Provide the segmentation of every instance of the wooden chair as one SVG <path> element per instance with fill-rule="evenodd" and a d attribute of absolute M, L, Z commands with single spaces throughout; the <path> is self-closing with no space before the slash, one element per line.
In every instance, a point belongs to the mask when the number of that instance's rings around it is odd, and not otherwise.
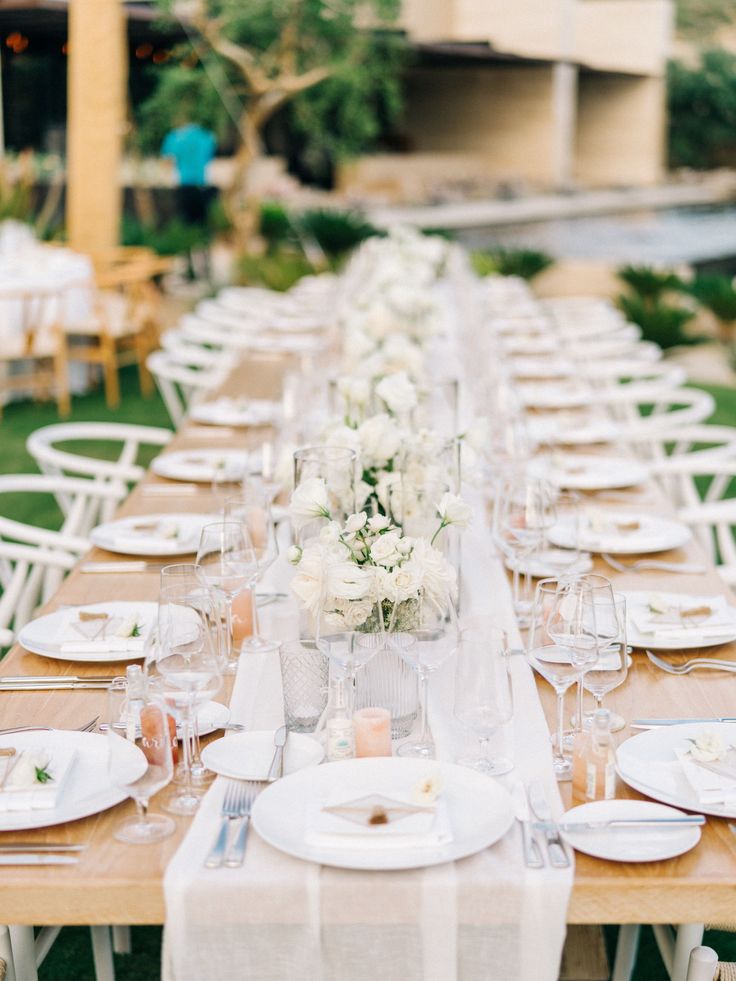
<path fill-rule="evenodd" d="M 146 367 L 146 358 L 158 345 L 160 294 L 153 281 L 154 267 L 147 259 L 118 264 L 105 272 L 98 272 L 92 311 L 88 317 L 64 324 L 67 359 L 101 366 L 104 380 L 106 403 L 112 408 L 118 407 L 120 400 L 118 371 L 121 366 L 132 363 L 138 366 L 141 391 L 144 396 L 152 395 L 154 388 L 152 378 Z"/>
<path fill-rule="evenodd" d="M 57 286 L 42 290 L 3 291 L 0 298 L 0 416 L 8 395 L 15 393 L 30 393 L 47 398 L 55 397 L 60 415 L 67 416 L 70 410 L 70 393 L 68 375 L 68 362 L 62 328 L 66 290 L 74 287 L 61 288 Z"/>

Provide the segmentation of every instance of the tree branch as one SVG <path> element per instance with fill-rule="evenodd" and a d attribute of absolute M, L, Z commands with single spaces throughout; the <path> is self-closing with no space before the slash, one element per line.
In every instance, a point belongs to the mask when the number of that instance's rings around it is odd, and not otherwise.
<path fill-rule="evenodd" d="M 268 80 L 259 67 L 255 56 L 247 48 L 236 43 L 227 38 L 222 32 L 222 19 L 208 17 L 202 0 L 197 0 L 196 5 L 191 6 L 188 10 L 189 20 L 214 51 L 228 60 L 237 67 L 245 79 L 246 83 L 254 94 L 260 94 L 268 90 L 269 86 Z"/>

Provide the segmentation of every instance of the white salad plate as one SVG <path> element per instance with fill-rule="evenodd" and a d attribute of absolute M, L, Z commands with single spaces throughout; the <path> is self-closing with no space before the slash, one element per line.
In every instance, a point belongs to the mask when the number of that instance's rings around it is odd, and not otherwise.
<path fill-rule="evenodd" d="M 112 618 L 135 619 L 140 626 L 139 635 L 143 642 L 156 622 L 158 604 L 153 602 L 110 601 L 83 605 L 72 609 L 60 609 L 31 621 L 22 628 L 18 636 L 19 643 L 31 653 L 64 661 L 96 663 L 110 663 L 140 659 L 144 656 L 142 648 L 134 651 L 89 651 L 61 650 L 62 643 L 60 639 L 65 623 L 72 617 L 83 611 L 91 613 L 106 613 Z M 85 639 L 80 635 L 79 640 L 83 645 Z M 65 648 L 71 641 L 64 641 Z"/>
<path fill-rule="evenodd" d="M 644 591 L 621 591 L 627 602 L 627 637 L 629 644 L 635 647 L 664 651 L 680 651 L 715 646 L 736 640 L 736 608 L 728 605 L 725 596 L 696 596 L 685 594 Z M 713 610 L 711 617 L 694 620 L 684 617 L 680 623 L 658 623 L 650 607 L 653 601 L 673 609 L 696 609 L 703 606 L 711 606 Z M 659 629 L 650 632 L 642 625 L 648 625 L 649 620 Z M 668 638 L 667 632 L 674 634 Z"/>
<path fill-rule="evenodd" d="M 576 554 L 570 550 L 555 548 L 548 548 L 536 552 L 529 558 L 518 561 L 519 572 L 523 574 L 529 573 L 533 578 L 541 578 L 556 577 L 563 574 L 570 575 L 582 575 L 591 572 L 593 568 L 592 557 L 587 553 Z M 506 567 L 513 571 L 517 563 L 512 557 L 507 557 L 505 561 Z"/>
<path fill-rule="evenodd" d="M 243 479 L 248 472 L 257 472 L 250 464 L 249 454 L 239 450 L 219 449 L 195 449 L 163 453 L 153 459 L 150 469 L 158 476 L 174 480 L 210 483 L 223 471 L 233 480 Z M 260 468 L 260 454 L 254 454 L 251 462 Z"/>
<path fill-rule="evenodd" d="M 684 853 L 696 846 L 700 839 L 702 830 L 698 827 L 669 828 L 618 828 L 584 831 L 565 831 L 561 826 L 560 833 L 564 840 L 577 851 L 605 860 L 629 862 L 646 862 L 668 859 Z M 615 799 L 604 801 L 591 801 L 568 810 L 561 819 L 560 825 L 570 822 L 594 822 L 614 820 L 635 820 L 685 817 L 684 813 L 671 807 L 646 801 Z"/>
<path fill-rule="evenodd" d="M 692 745 L 692 740 L 705 733 L 719 737 L 725 746 L 736 746 L 736 723 L 687 723 L 662 726 L 639 733 L 620 744 L 617 751 L 617 771 L 626 784 L 644 795 L 674 807 L 715 816 L 736 819 L 736 779 L 732 798 L 723 803 L 703 803 L 687 778 L 677 757 L 677 751 L 688 751 Z"/>
<path fill-rule="evenodd" d="M 216 400 L 197 405 L 190 410 L 189 415 L 191 420 L 208 425 L 233 427 L 260 426 L 269 425 L 275 421 L 278 411 L 278 406 L 274 402 L 262 400 L 237 399 L 223 397 Z"/>
<path fill-rule="evenodd" d="M 272 784 L 256 798 L 252 818 L 255 831 L 270 845 L 290 855 L 325 865 L 351 869 L 394 870 L 426 867 L 456 860 L 483 850 L 502 838 L 513 824 L 514 819 L 510 796 L 499 783 L 469 768 L 447 763 L 395 758 L 368 758 L 343 761 L 296 773 Z M 442 845 L 376 845 L 368 847 L 347 843 L 334 847 L 310 845 L 305 840 L 307 815 L 339 789 L 350 787 L 365 795 L 380 794 L 390 797 L 411 795 L 413 788 L 430 775 L 438 777 L 452 832 L 452 840 Z"/>
<path fill-rule="evenodd" d="M 570 453 L 572 454 L 554 454 L 551 459 L 535 461 L 529 469 L 559 488 L 588 491 L 625 488 L 641 484 L 648 478 L 649 472 L 645 465 L 629 459 Z"/>
<path fill-rule="evenodd" d="M 274 731 L 254 731 L 233 734 L 211 742 L 202 751 L 202 759 L 206 767 L 219 775 L 235 779 L 252 780 L 265 780 L 274 754 Z M 289 733 L 284 754 L 284 773 L 288 775 L 306 768 L 312 768 L 321 762 L 324 756 L 324 749 L 315 739 L 303 734 Z"/>
<path fill-rule="evenodd" d="M 688 543 L 691 537 L 691 530 L 682 523 L 647 513 L 629 512 L 601 512 L 593 526 L 589 517 L 582 516 L 577 527 L 574 516 L 564 516 L 547 532 L 550 543 L 562 548 L 574 548 L 577 533 L 577 544 L 580 549 L 596 553 L 633 554 L 644 554 L 660 552 L 681 547 Z"/>
<path fill-rule="evenodd" d="M 615 423 L 606 419 L 590 419 L 589 414 L 579 413 L 558 413 L 531 417 L 528 421 L 530 435 L 539 443 L 562 445 L 581 445 L 614 442 L 618 437 L 621 428 Z"/>
<path fill-rule="evenodd" d="M 202 529 L 205 525 L 222 519 L 218 515 L 208 514 L 174 513 L 126 517 L 99 525 L 90 532 L 90 539 L 94 545 L 115 553 L 138 556 L 179 556 L 197 553 Z"/>
<path fill-rule="evenodd" d="M 19 752 L 33 747 L 43 748 L 51 758 L 49 769 L 52 774 L 54 755 L 74 752 L 74 758 L 55 807 L 16 811 L 0 811 L 0 831 L 17 831 L 54 826 L 86 817 L 103 811 L 125 800 L 128 794 L 111 783 L 108 773 L 108 736 L 100 734 L 61 730 L 10 733 L 0 736 L 0 748 L 13 747 Z M 132 783 L 146 771 L 147 763 L 142 751 L 131 742 L 126 749 L 130 758 L 126 783 Z"/>

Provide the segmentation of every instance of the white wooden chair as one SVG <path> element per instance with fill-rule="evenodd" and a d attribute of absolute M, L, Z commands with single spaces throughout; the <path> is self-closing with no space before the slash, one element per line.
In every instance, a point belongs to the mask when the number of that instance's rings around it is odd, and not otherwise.
<path fill-rule="evenodd" d="M 16 632 L 30 620 L 37 607 L 48 601 L 58 588 L 64 576 L 91 546 L 81 532 L 92 501 L 117 500 L 117 490 L 112 486 L 85 479 L 35 475 L 0 475 L 0 494 L 24 494 L 65 495 L 71 504 L 59 530 L 48 530 L 5 517 L 0 499 L 0 630 L 12 629 Z"/>
<path fill-rule="evenodd" d="M 37 430 L 29 436 L 25 446 L 42 473 L 54 476 L 88 477 L 101 484 L 108 484 L 116 489 L 117 497 L 99 501 L 91 501 L 88 514 L 80 527 L 84 535 L 97 523 L 111 519 L 117 505 L 128 495 L 130 485 L 137 483 L 145 474 L 144 468 L 137 463 L 141 445 L 165 446 L 173 435 L 172 431 L 161 428 L 119 423 L 83 422 L 50 425 Z M 78 443 L 92 441 L 106 444 L 115 454 L 115 458 L 110 460 L 69 448 L 59 449 L 57 444 Z M 62 512 L 68 514 L 73 502 L 68 495 L 59 492 L 56 496 Z"/>
<path fill-rule="evenodd" d="M 167 351 L 161 350 L 149 355 L 146 364 L 156 382 L 174 426 L 178 429 L 189 407 L 199 401 L 223 383 L 229 372 L 229 366 L 203 368 L 182 363 Z"/>
<path fill-rule="evenodd" d="M 621 429 L 618 439 L 624 443 L 635 444 L 641 456 L 648 459 L 655 459 L 661 455 L 661 444 L 665 437 L 672 439 L 674 433 L 687 427 L 703 423 L 712 415 L 715 408 L 715 401 L 709 393 L 696 389 L 683 387 L 673 389 L 661 394 L 655 403 L 626 403 L 621 406 Z M 648 404 L 652 409 L 648 415 L 642 415 L 639 409 Z"/>

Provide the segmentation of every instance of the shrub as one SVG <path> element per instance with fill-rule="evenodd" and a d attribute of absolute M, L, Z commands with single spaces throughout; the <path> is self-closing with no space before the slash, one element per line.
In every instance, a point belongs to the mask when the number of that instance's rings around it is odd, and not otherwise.
<path fill-rule="evenodd" d="M 663 348 L 699 343 L 703 338 L 686 333 L 684 329 L 685 325 L 691 321 L 695 315 L 693 311 L 681 306 L 668 305 L 660 301 L 653 302 L 636 295 L 621 295 L 618 299 L 618 304 L 628 320 L 640 326 L 643 339 L 655 342 Z"/>
<path fill-rule="evenodd" d="M 517 276 L 527 280 L 531 280 L 545 269 L 552 265 L 554 261 L 552 257 L 541 251 L 526 249 L 508 249 L 500 247 L 488 250 L 479 250 L 471 253 L 471 260 L 473 267 L 478 275 L 483 276 L 491 274 L 498 274 L 506 276 Z"/>
<path fill-rule="evenodd" d="M 277 251 L 288 243 L 294 243 L 294 231 L 291 220 L 285 208 L 279 202 L 265 202 L 261 205 L 260 234 L 265 241 L 269 252 Z"/>
<path fill-rule="evenodd" d="M 667 292 L 679 291 L 684 288 L 684 282 L 675 274 L 668 271 L 661 271 L 648 266 L 638 266 L 628 265 L 621 268 L 617 273 L 618 277 L 628 286 L 631 291 L 643 301 L 655 304 L 662 299 Z"/>
<path fill-rule="evenodd" d="M 303 276 L 313 274 L 316 270 L 302 253 L 284 250 L 268 252 L 262 256 L 250 255 L 242 256 L 237 263 L 237 278 L 239 285 L 261 285 L 273 290 L 284 291 L 288 290 Z"/>
<path fill-rule="evenodd" d="M 332 259 L 339 259 L 367 239 L 378 234 L 377 229 L 360 214 L 348 211 L 338 211 L 329 209 L 306 210 L 297 220 L 298 227 L 303 234 L 315 240 L 325 255 Z"/>
<path fill-rule="evenodd" d="M 724 324 L 730 324 L 736 320 L 736 290 L 731 279 L 724 275 L 700 275 L 695 277 L 687 287 L 689 293 L 696 298 L 701 305 L 709 310 Z"/>

